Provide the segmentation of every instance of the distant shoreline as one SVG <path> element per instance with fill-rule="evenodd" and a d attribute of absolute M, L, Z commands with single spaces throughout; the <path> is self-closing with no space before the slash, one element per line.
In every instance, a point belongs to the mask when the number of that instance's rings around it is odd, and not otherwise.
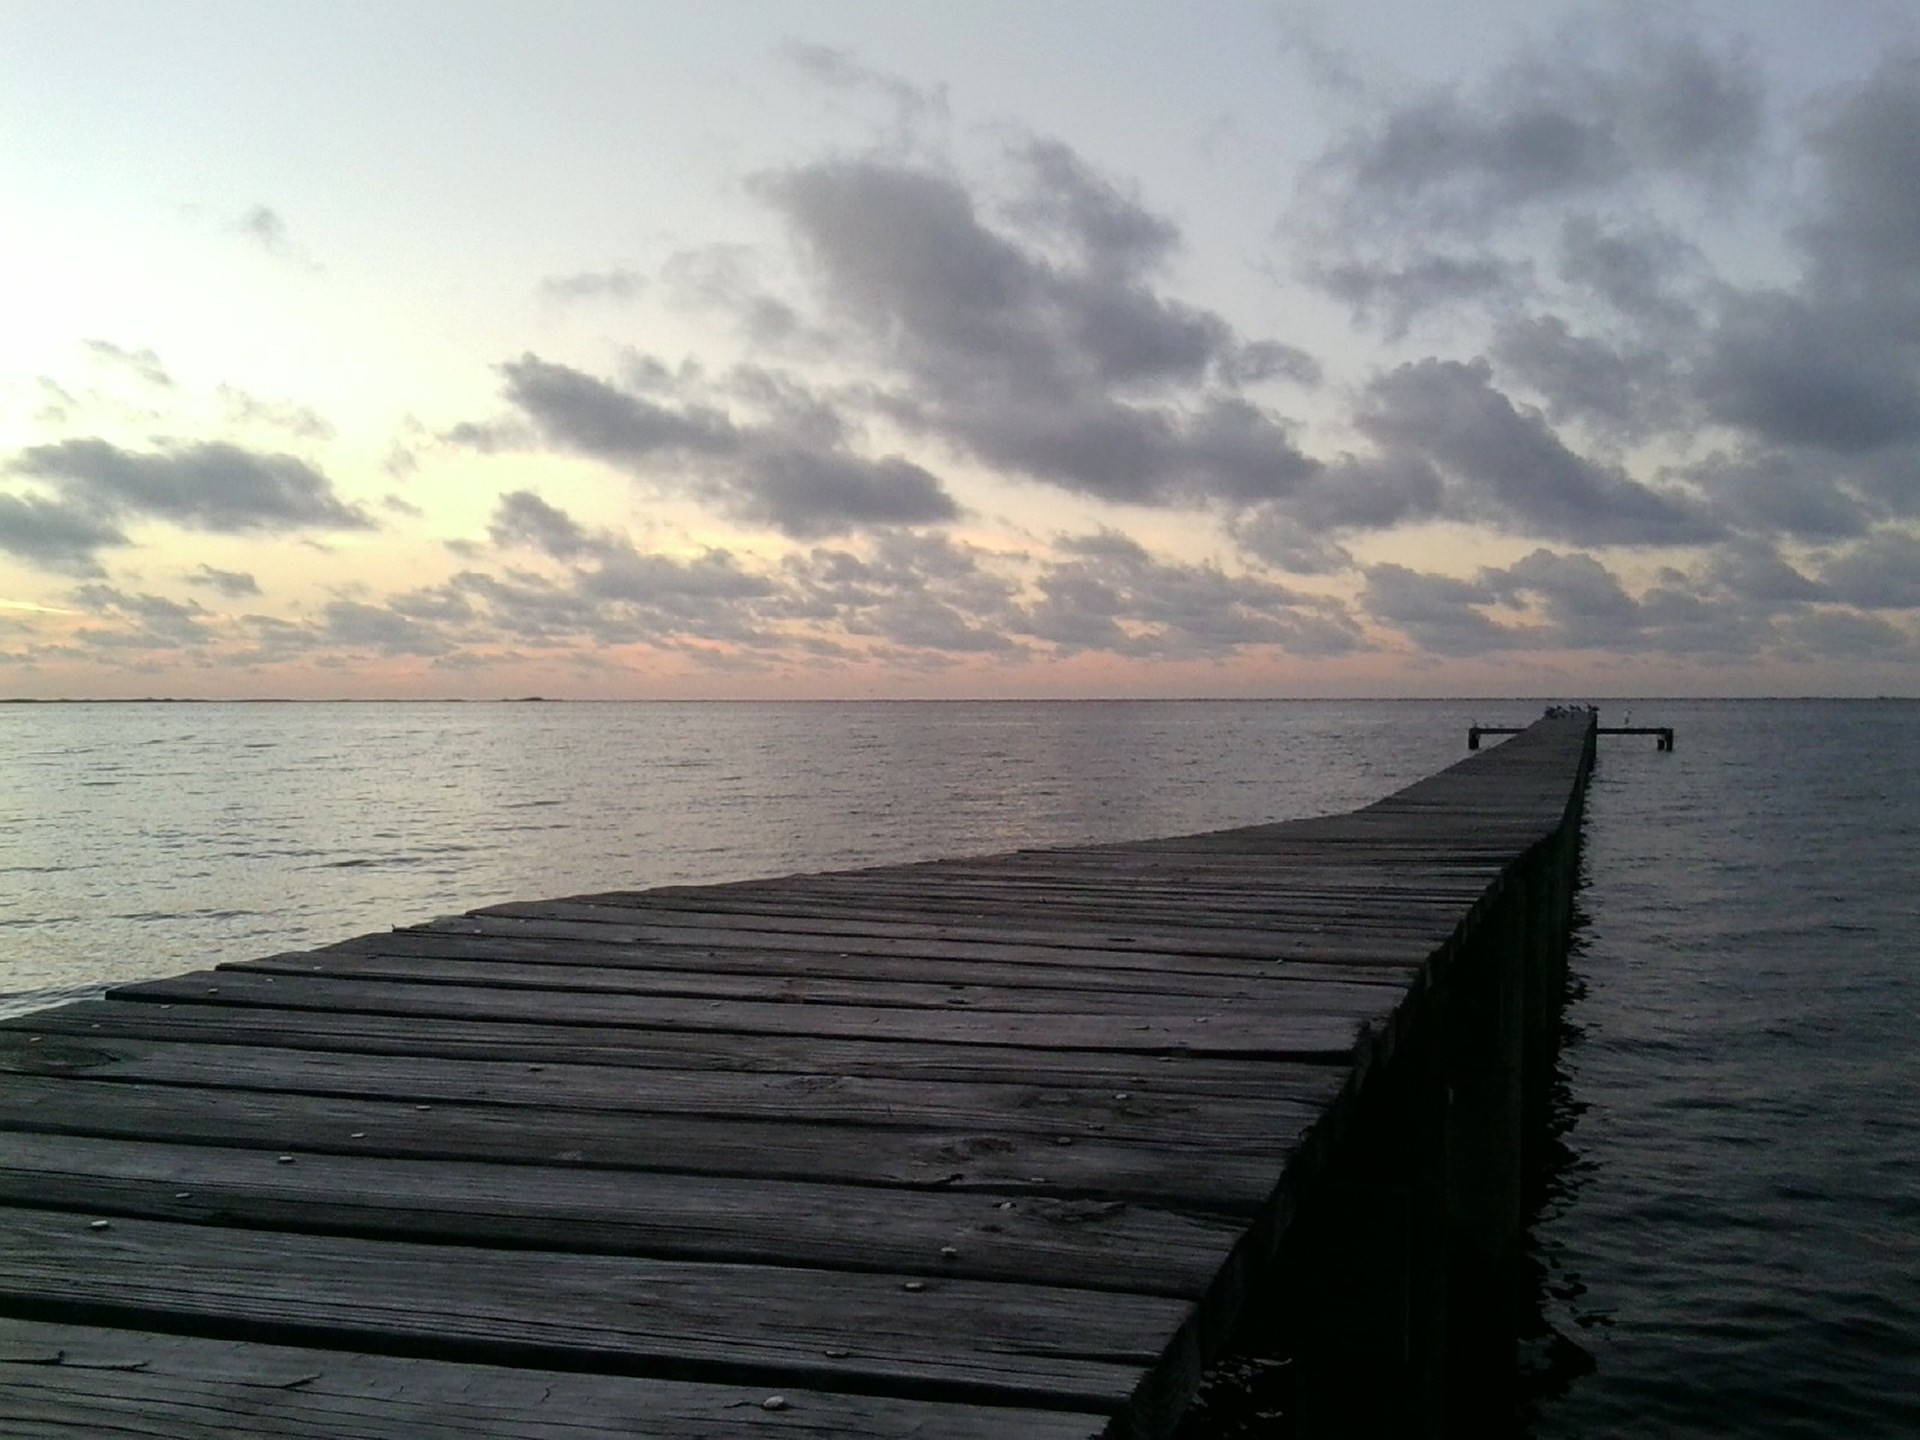
<path fill-rule="evenodd" d="M 1563 693 L 1534 695 L 1382 696 L 1153 696 L 1006 697 L 876 696 L 746 698 L 730 697 L 552 697 L 539 695 L 483 697 L 449 696 L 214 697 L 182 696 L 56 697 L 0 696 L 0 706 L 139 705 L 509 705 L 532 704 L 565 705 L 897 705 L 1248 704 L 1554 704 L 1571 702 L 1598 705 L 1764 703 L 1920 703 L 1920 694 L 1836 695 L 1747 695 L 1704 697 L 1641 695 L 1575 696 Z"/>

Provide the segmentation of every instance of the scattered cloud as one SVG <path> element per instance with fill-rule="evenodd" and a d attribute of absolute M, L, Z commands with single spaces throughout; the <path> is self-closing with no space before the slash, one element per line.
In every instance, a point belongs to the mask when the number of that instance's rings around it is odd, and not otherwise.
<path fill-rule="evenodd" d="M 1216 566 L 1178 563 L 1157 558 L 1136 541 L 1112 531 L 1062 540 L 1062 558 L 1045 567 L 1035 583 L 1041 599 L 1027 611 L 1027 630 L 1067 651 L 1101 649 L 1124 655 L 1168 659 L 1217 658 L 1251 647 L 1272 647 L 1296 655 L 1334 655 L 1362 648 L 1361 630 L 1338 602 L 1310 596 L 1258 576 L 1229 574 Z"/>
<path fill-rule="evenodd" d="M 1367 568 L 1363 604 L 1375 618 L 1401 631 L 1421 650 L 1439 656 L 1477 655 L 1517 646 L 1527 638 L 1491 618 L 1483 609 L 1496 603 L 1498 594 L 1487 582 L 1416 571 L 1398 564 L 1382 563 Z"/>
<path fill-rule="evenodd" d="M 564 561 L 604 552 L 610 542 L 609 538 L 592 536 L 565 512 L 543 500 L 533 492 L 524 490 L 502 495 L 488 527 L 493 545 L 502 549 L 520 547 L 531 548 L 551 558 Z"/>
<path fill-rule="evenodd" d="M 185 577 L 187 584 L 194 587 L 211 589 L 226 597 L 235 598 L 261 595 L 261 588 L 252 573 L 224 570 L 203 564 Z"/>
<path fill-rule="evenodd" d="M 325 640 L 351 650 L 365 650 L 388 656 L 434 657 L 447 653 L 452 644 L 431 624 L 407 615 L 392 605 L 374 605 L 350 599 L 340 599 L 329 603 L 324 609 L 322 635 Z"/>
<path fill-rule="evenodd" d="M 963 181 L 942 169 L 878 159 L 833 159 L 761 175 L 754 191 L 787 221 L 818 304 L 859 334 L 865 354 L 883 376 L 874 404 L 890 421 L 996 469 L 1104 500 L 1150 505 L 1240 501 L 1283 492 L 1313 470 L 1285 418 L 1239 392 L 1248 376 L 1314 375 L 1312 360 L 1278 341 L 1246 343 L 1221 316 L 1157 292 L 1149 277 L 1179 243 L 1176 229 L 1059 143 L 1021 146 L 1012 157 L 1025 185 L 1007 208 L 1021 229 L 996 229 Z"/>
<path fill-rule="evenodd" d="M 42 569 L 86 576 L 103 574 L 98 558 L 100 549 L 129 544 L 128 537 L 117 525 L 91 507 L 66 500 L 31 495 L 17 496 L 0 493 L 0 549 Z"/>
<path fill-rule="evenodd" d="M 617 267 L 606 270 L 580 272 L 545 277 L 539 283 L 540 294 L 550 300 L 565 302 L 610 301 L 623 302 L 637 297 L 646 288 L 646 280 L 638 271 L 625 267 Z"/>
<path fill-rule="evenodd" d="M 131 594 L 106 584 L 95 583 L 78 587 L 67 598 L 76 608 L 115 623 L 81 630 L 82 642 L 96 647 L 120 649 L 164 649 L 197 648 L 211 643 L 215 636 L 206 623 L 208 614 L 199 604 L 146 593 Z"/>
<path fill-rule="evenodd" d="M 1920 609 L 1920 539 L 1907 531 L 1889 530 L 1876 533 L 1835 554 L 1822 568 L 1819 576 L 1837 600 L 1868 610 Z"/>
<path fill-rule="evenodd" d="M 897 456 L 867 457 L 844 446 L 841 421 L 790 382 L 748 372 L 738 390 L 760 404 L 758 417 L 736 419 L 727 409 L 698 399 L 667 403 L 530 354 L 501 366 L 508 398 L 545 444 L 607 462 L 658 486 L 685 489 L 714 498 L 735 515 L 795 537 L 808 538 L 887 526 L 947 523 L 959 517 L 959 507 L 937 477 L 921 466 Z M 513 443 L 512 431 L 470 426 L 453 437 L 491 449 Z M 657 393 L 677 383 L 664 368 L 641 368 L 640 382 Z"/>
<path fill-rule="evenodd" d="M 922 86 L 864 63 L 852 50 L 788 38 L 780 48 L 781 58 L 802 78 L 823 92 L 856 100 L 877 99 L 888 110 L 890 122 L 889 138 L 896 144 L 908 143 L 931 127 L 943 126 L 949 118 L 948 98 L 945 86 Z"/>
<path fill-rule="evenodd" d="M 374 524 L 362 511 L 339 500 L 326 476 L 305 462 L 289 455 L 258 452 L 222 441 L 168 443 L 153 451 L 131 452 L 102 439 L 74 439 L 16 451 L 5 466 L 10 472 L 56 485 L 70 504 L 90 508 L 102 516 L 130 516 L 163 520 L 188 529 L 222 532 L 370 529 Z"/>
<path fill-rule="evenodd" d="M 268 400 L 253 395 L 233 385 L 221 384 L 216 393 L 228 422 L 236 426 L 255 426 L 279 431 L 303 440 L 322 441 L 333 439 L 336 434 L 335 427 L 310 407 L 290 402 Z"/>
<path fill-rule="evenodd" d="M 1489 293 L 1510 271 L 1492 252 L 1459 249 L 1526 239 L 1528 225 L 1557 206 L 1639 198 L 1664 181 L 1726 194 L 1738 191 L 1765 141 L 1765 89 L 1757 63 L 1736 46 L 1714 46 L 1677 25 L 1645 25 L 1646 11 L 1631 19 L 1589 19 L 1563 29 L 1547 44 L 1526 46 L 1474 85 L 1436 84 L 1410 92 L 1384 86 L 1366 91 L 1358 116 L 1325 150 L 1303 180 L 1300 210 L 1309 259 L 1305 273 L 1349 301 L 1366 302 L 1384 288 L 1397 298 L 1406 315 L 1434 300 Z"/>
<path fill-rule="evenodd" d="M 318 272 L 323 269 L 292 237 L 288 224 L 278 210 L 263 204 L 255 204 L 237 215 L 231 222 L 229 228 L 266 255 L 302 270 Z"/>
<path fill-rule="evenodd" d="M 84 347 L 91 357 L 109 366 L 131 374 L 146 384 L 161 389 L 173 389 L 175 382 L 153 349 L 147 348 L 133 351 L 99 338 L 82 341 Z"/>
<path fill-rule="evenodd" d="M 1552 428 L 1544 416 L 1522 409 L 1492 383 L 1491 367 L 1483 360 L 1465 362 L 1430 359 L 1394 368 L 1372 383 L 1355 423 L 1388 454 L 1406 463 L 1426 460 L 1447 478 L 1444 506 L 1454 514 L 1512 532 L 1592 544 L 1680 545 L 1715 539 L 1718 528 L 1684 497 L 1655 491 L 1616 466 L 1603 464 L 1575 452 Z"/>

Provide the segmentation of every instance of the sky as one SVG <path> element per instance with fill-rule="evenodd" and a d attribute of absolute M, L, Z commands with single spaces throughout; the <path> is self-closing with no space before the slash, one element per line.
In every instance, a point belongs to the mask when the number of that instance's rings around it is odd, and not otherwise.
<path fill-rule="evenodd" d="M 1920 0 L 1723 0 L 1691 4 L 990 0 L 277 1 L 0 1 L 0 697 L 619 698 L 1920 694 Z"/>

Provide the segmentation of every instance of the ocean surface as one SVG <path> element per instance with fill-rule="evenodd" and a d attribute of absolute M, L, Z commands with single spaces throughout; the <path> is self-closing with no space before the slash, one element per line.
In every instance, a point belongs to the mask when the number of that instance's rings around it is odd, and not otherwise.
<path fill-rule="evenodd" d="M 18 1013 L 118 982 L 299 948 L 499 901 L 1189 831 L 1352 808 L 1462 758 L 1466 725 L 1532 720 L 1537 701 L 721 704 L 0 704 L 0 1013 Z M 1602 721 L 1674 725 L 1679 747 L 1664 755 L 1648 739 L 1604 738 L 1588 811 L 1559 1118 L 1563 1148 L 1531 1237 L 1540 1277 L 1538 1332 L 1527 1339 L 1524 1432 L 1543 1440 L 1621 1436 L 1920 1436 L 1920 702 L 1638 702 L 1605 705 Z"/>

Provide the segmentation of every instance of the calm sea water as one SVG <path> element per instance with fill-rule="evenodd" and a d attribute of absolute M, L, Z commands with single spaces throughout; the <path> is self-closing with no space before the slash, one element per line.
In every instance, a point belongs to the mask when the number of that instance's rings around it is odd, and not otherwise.
<path fill-rule="evenodd" d="M 1466 724 L 1533 719 L 1534 703 L 1072 703 L 1050 704 L 645 705 L 0 705 L 0 1011 L 27 1009 L 108 983 L 305 946 L 509 898 L 735 878 L 1045 844 L 1171 833 L 1351 808 L 1461 758 Z M 1675 754 L 1629 738 L 1605 740 L 1589 803 L 1578 979 L 1564 1058 L 1566 1153 L 1535 1231 L 1544 1328 L 1527 1349 L 1536 1384 L 1526 1424 L 1536 1437 L 1920 1435 L 1920 763 L 1920 704 L 1904 702 L 1638 702 L 1635 719 L 1679 728 Z"/>
<path fill-rule="evenodd" d="M 1533 1430 L 1545 1440 L 1635 1436 L 1920 1437 L 1920 705 L 1909 701 L 1637 705 L 1643 721 L 1677 726 L 1678 750 L 1663 756 L 1646 743 L 1603 739 L 1584 840 L 1586 926 L 1573 964 L 1584 992 L 1566 1012 L 1575 1034 L 1565 1051 L 1568 1162 L 1534 1238 L 1548 1271 L 1547 1320 L 1594 1368 L 1537 1404 Z"/>

